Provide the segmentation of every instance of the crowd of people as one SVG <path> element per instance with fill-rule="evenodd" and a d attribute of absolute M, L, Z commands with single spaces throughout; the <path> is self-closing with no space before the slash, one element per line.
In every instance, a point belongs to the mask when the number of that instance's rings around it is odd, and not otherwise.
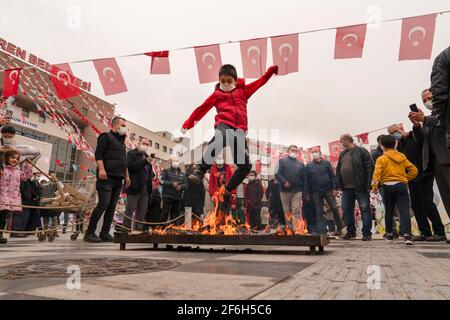
<path fill-rule="evenodd" d="M 148 232 L 151 226 L 182 225 L 185 212 L 190 212 L 200 219 L 216 207 L 218 191 L 222 191 L 220 204 L 225 211 L 230 213 L 238 224 L 249 224 L 254 231 L 269 228 L 294 229 L 293 221 L 302 220 L 306 222 L 308 232 L 312 234 L 329 234 L 349 241 L 357 236 L 356 210 L 360 215 L 362 223 L 362 241 L 372 241 L 374 215 L 370 202 L 371 195 L 380 194 L 385 208 L 385 240 L 390 241 L 401 236 L 408 246 L 417 241 L 446 241 L 445 228 L 434 200 L 433 186 L 435 178 L 446 212 L 450 215 L 450 109 L 449 95 L 450 47 L 436 58 L 431 77 L 431 88 L 423 91 L 421 95 L 424 106 L 432 113 L 426 116 L 421 109 L 413 110 L 408 114 L 413 129 L 407 133 L 401 125 L 391 125 L 385 134 L 377 137 L 378 147 L 371 153 L 364 147 L 357 145 L 351 134 L 343 134 L 339 140 L 343 149 L 335 166 L 323 156 L 319 147 L 312 148 L 312 161 L 306 164 L 298 159 L 298 146 L 292 145 L 288 148 L 287 156 L 279 160 L 275 174 L 266 189 L 250 163 L 245 133 L 247 126 L 246 101 L 279 70 L 276 66 L 272 67 L 259 79 L 249 85 L 237 77 L 236 69 L 230 65 L 224 65 L 219 72 L 219 83 L 210 97 L 194 111 L 182 127 L 183 132 L 191 128 L 215 105 L 217 112 L 214 136 L 207 146 L 201 162 L 184 167 L 178 157 L 172 157 L 167 168 L 157 177 L 153 169 L 154 154 L 149 154 L 150 141 L 143 137 L 135 149 L 126 151 L 126 119 L 116 116 L 111 122 L 111 131 L 100 134 L 95 152 L 98 202 L 90 217 L 84 240 L 88 242 L 110 242 L 114 240 L 110 232 L 119 199 L 123 191 L 127 194 L 121 232 Z M 42 226 L 37 209 L 21 209 L 23 204 L 36 205 L 40 202 L 38 174 L 33 174 L 29 162 L 20 163 L 20 153 L 14 149 L 14 128 L 2 117 L 2 166 L 0 180 L 0 230 L 4 229 L 9 215 L 17 230 L 34 230 Z M 234 164 L 225 163 L 223 153 L 224 147 L 230 147 Z M 413 236 L 410 211 L 414 214 L 420 234 Z M 268 208 L 270 219 L 263 219 L 264 206 Z M 103 215 L 103 224 L 97 237 L 97 225 Z M 7 242 L 0 232 L 0 242 Z M 396 216 L 400 219 L 397 227 Z"/>

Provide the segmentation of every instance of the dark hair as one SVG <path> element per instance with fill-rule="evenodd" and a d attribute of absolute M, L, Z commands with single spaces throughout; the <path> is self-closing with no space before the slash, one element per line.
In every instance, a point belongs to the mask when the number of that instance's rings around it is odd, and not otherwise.
<path fill-rule="evenodd" d="M 377 138 L 377 143 L 380 143 L 381 139 L 385 136 L 383 133 L 381 136 L 380 134 Z"/>
<path fill-rule="evenodd" d="M 226 64 L 222 66 L 219 71 L 219 77 L 223 75 L 230 76 L 234 79 L 236 80 L 237 78 L 237 73 L 236 69 L 233 65 L 229 64 Z"/>
<path fill-rule="evenodd" d="M 396 139 L 393 136 L 389 135 L 385 135 L 381 138 L 381 142 L 380 142 L 382 146 L 388 149 L 392 149 L 395 148 L 396 143 Z"/>
<path fill-rule="evenodd" d="M 113 127 L 116 123 L 117 121 L 121 120 L 126 121 L 125 118 L 119 116 L 115 116 L 111 121 L 111 127 Z"/>
<path fill-rule="evenodd" d="M 15 127 L 11 125 L 6 125 L 1 128 L 1 133 L 4 134 L 2 133 L 7 133 L 15 135 L 16 133 Z"/>
<path fill-rule="evenodd" d="M 254 174 L 256 178 L 257 175 L 257 172 L 254 170 L 252 170 L 248 173 L 250 174 Z"/>
<path fill-rule="evenodd" d="M 297 149 L 299 148 L 295 145 L 290 145 L 288 148 L 289 151 L 291 148 L 296 148 Z"/>
<path fill-rule="evenodd" d="M 19 155 L 19 159 L 20 157 L 20 153 L 16 150 L 12 148 L 5 148 L 7 149 L 3 149 L 3 154 L 2 159 L 5 164 L 8 164 L 8 161 L 12 156 Z"/>

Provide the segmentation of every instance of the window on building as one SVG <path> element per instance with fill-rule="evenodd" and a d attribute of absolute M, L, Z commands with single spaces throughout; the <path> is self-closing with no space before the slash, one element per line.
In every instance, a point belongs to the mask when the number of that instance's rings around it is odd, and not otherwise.
<path fill-rule="evenodd" d="M 153 144 L 152 140 L 149 140 L 149 145 L 151 148 Z"/>
<path fill-rule="evenodd" d="M 87 108 L 82 108 L 82 114 L 86 116 L 87 116 L 88 112 Z"/>
<path fill-rule="evenodd" d="M 172 155 L 173 154 L 173 150 L 171 147 L 169 150 L 169 154 Z"/>
<path fill-rule="evenodd" d="M 30 111 L 26 110 L 22 110 L 22 117 L 27 118 L 29 118 L 30 114 Z"/>
<path fill-rule="evenodd" d="M 163 146 L 163 152 L 167 153 L 167 147 L 165 146 Z"/>
<path fill-rule="evenodd" d="M 44 115 L 42 114 L 40 114 L 39 117 L 39 122 L 41 123 L 45 123 L 46 121 L 46 119 Z"/>
<path fill-rule="evenodd" d="M 160 147 L 159 143 L 155 143 L 155 147 L 158 151 Z"/>

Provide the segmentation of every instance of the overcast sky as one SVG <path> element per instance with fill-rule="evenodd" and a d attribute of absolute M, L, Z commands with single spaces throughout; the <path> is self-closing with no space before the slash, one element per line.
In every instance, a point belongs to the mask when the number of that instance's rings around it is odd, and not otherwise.
<path fill-rule="evenodd" d="M 3 6 L 0 22 L 0 36 L 52 63 L 60 63 L 86 59 L 103 58 L 145 52 L 284 34 L 322 28 L 364 23 L 378 10 L 382 19 L 419 15 L 450 9 L 449 0 L 317 0 L 313 1 L 289 0 L 268 1 L 256 0 L 197 0 L 193 1 L 177 0 L 154 1 L 136 0 L 119 1 L 103 0 L 64 1 L 59 0 L 14 0 Z M 293 143 L 306 147 L 317 145 L 325 146 L 345 132 L 356 134 L 380 128 L 395 122 L 403 122 L 409 126 L 407 115 L 410 103 L 416 102 L 421 107 L 420 93 L 429 83 L 432 60 L 408 61 L 398 62 L 401 21 L 381 24 L 379 29 L 368 29 L 363 59 L 333 60 L 335 30 L 300 35 L 300 72 L 275 78 L 250 99 L 248 106 L 249 127 L 255 129 L 280 129 L 280 143 L 287 144 Z M 77 76 L 92 82 L 92 93 L 117 105 L 118 112 L 134 122 L 155 131 L 164 130 L 175 132 L 194 109 L 212 92 L 214 84 L 199 84 L 193 49 L 171 52 L 171 76 L 149 76 L 150 59 L 144 56 L 117 59 L 128 87 L 128 92 L 104 98 L 102 88 L 92 63 L 71 64 L 72 69 Z M 432 58 L 450 45 L 450 14 L 438 16 Z M 221 45 L 223 63 L 234 63 L 242 76 L 242 67 L 239 44 Z M 213 127 L 214 108 L 200 123 L 206 129 Z M 272 62 L 270 43 L 267 66 Z"/>

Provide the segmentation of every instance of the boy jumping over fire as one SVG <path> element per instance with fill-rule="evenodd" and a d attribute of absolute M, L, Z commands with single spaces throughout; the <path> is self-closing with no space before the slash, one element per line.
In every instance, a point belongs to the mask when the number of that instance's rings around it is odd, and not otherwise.
<path fill-rule="evenodd" d="M 225 187 L 225 192 L 223 196 L 223 204 L 225 208 L 229 207 L 232 190 L 236 189 L 239 184 L 243 181 L 252 168 L 249 158 L 247 142 L 245 138 L 248 127 L 247 114 L 247 100 L 275 74 L 278 72 L 278 66 L 271 66 L 261 78 L 249 84 L 245 85 L 245 80 L 237 77 L 237 71 L 233 65 L 227 64 L 221 67 L 219 73 L 219 82 L 215 87 L 214 92 L 206 99 L 204 103 L 197 107 L 188 119 L 184 123 L 181 130 L 184 133 L 202 119 L 211 108 L 215 105 L 217 112 L 215 119 L 215 134 L 209 143 L 202 158 L 202 162 L 199 169 L 189 176 L 190 180 L 195 183 L 201 183 L 205 173 L 212 165 L 216 157 L 224 147 L 230 146 L 233 161 L 237 165 L 237 169 Z"/>

